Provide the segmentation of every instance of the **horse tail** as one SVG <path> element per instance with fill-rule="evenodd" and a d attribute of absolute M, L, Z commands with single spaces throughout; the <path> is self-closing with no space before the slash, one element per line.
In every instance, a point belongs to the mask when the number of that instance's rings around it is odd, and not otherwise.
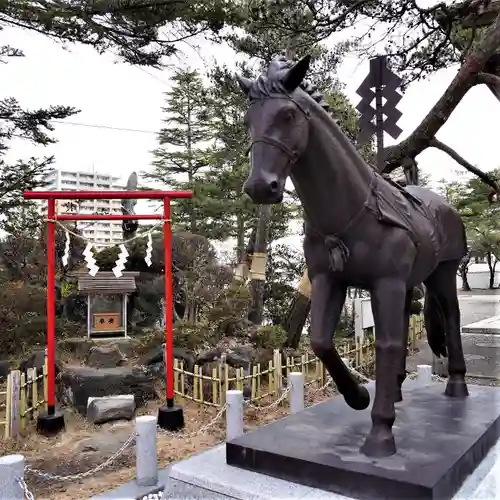
<path fill-rule="evenodd" d="M 424 308 L 424 319 L 428 343 L 433 353 L 438 357 L 447 357 L 446 341 L 445 324 L 442 309 L 438 301 L 434 295 L 430 294 L 428 290 L 426 290 Z"/>

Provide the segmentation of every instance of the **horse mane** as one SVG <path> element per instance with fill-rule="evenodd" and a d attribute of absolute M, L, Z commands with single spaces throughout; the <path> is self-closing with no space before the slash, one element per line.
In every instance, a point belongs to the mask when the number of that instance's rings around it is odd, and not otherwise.
<path fill-rule="evenodd" d="M 288 69 L 292 67 L 294 62 L 283 55 L 275 55 L 272 59 L 268 66 L 266 72 L 260 75 L 250 89 L 249 96 L 250 99 L 258 99 L 264 96 L 268 96 L 274 93 L 288 93 L 282 84 L 282 79 Z M 330 107 L 326 102 L 323 95 L 314 84 L 306 80 L 301 83 L 300 88 L 305 92 L 318 104 L 326 111 L 330 111 Z"/>

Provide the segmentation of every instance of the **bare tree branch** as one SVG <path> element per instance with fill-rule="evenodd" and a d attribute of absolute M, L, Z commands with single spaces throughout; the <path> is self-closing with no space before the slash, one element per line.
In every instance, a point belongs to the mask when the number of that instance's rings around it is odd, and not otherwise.
<path fill-rule="evenodd" d="M 470 163 L 457 153 L 454 149 L 435 138 L 433 138 L 430 143 L 429 146 L 440 150 L 446 153 L 458 163 L 466 169 L 478 177 L 495 191 L 497 195 L 500 195 L 500 186 L 496 180 L 489 174 L 481 170 Z"/>
<path fill-rule="evenodd" d="M 500 76 L 494 75 L 490 73 L 480 72 L 477 76 L 477 80 L 478 84 L 483 84 L 496 86 L 500 86 Z"/>
<path fill-rule="evenodd" d="M 411 134 L 399 144 L 386 148 L 386 165 L 383 173 L 388 173 L 396 169 L 405 158 L 414 158 L 430 145 L 432 140 L 470 89 L 479 82 L 478 77 L 487 62 L 500 46 L 500 16 L 498 16 L 493 24 L 477 47 L 465 60 L 452 82 L 438 101 L 423 120 Z"/>

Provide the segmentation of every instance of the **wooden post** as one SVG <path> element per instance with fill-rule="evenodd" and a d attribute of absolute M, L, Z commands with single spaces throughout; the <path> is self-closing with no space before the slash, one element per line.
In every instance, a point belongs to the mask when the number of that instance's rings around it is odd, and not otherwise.
<path fill-rule="evenodd" d="M 32 405 L 34 410 L 33 415 L 33 419 L 35 416 L 35 409 L 38 415 L 38 409 L 38 404 L 39 406 L 38 397 L 38 380 L 39 376 L 38 376 L 36 367 L 34 367 L 32 372 L 33 376 L 32 395 Z"/>
<path fill-rule="evenodd" d="M 212 402 L 217 406 L 219 406 L 218 389 L 218 384 L 219 380 L 218 377 L 217 368 L 212 368 L 212 376 L 211 374 L 212 382 Z"/>
<path fill-rule="evenodd" d="M 8 374 L 7 378 L 6 401 L 5 427 L 4 432 L 4 437 L 7 439 L 11 437 L 11 423 L 12 401 L 12 372 Z"/>
<path fill-rule="evenodd" d="M 27 406 L 27 399 L 26 395 L 27 389 L 26 377 L 26 373 L 21 373 L 20 382 L 19 389 L 20 387 L 20 392 L 19 415 L 19 430 L 24 432 L 26 422 L 25 422 Z"/>
<path fill-rule="evenodd" d="M 20 429 L 20 407 L 21 373 L 18 369 L 11 372 L 11 383 L 12 387 L 11 391 L 11 416 L 10 414 L 11 437 L 18 437 Z"/>

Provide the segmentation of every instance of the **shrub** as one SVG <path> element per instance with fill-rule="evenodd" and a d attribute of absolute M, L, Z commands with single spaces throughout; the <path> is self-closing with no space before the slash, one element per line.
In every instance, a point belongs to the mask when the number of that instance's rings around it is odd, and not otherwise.
<path fill-rule="evenodd" d="M 30 352 L 35 349 L 42 348 L 46 345 L 46 288 L 21 281 L 5 281 L 0 288 L 0 308 L 2 312 L 0 316 L 0 351 L 5 357 Z M 56 318 L 56 331 L 57 339 L 84 334 L 84 325 L 65 320 L 60 318 Z"/>
<path fill-rule="evenodd" d="M 190 351 L 197 351 L 208 346 L 214 346 L 216 339 L 211 330 L 204 325 L 187 322 L 179 322 L 174 325 L 173 334 L 173 341 L 174 347 L 186 349 Z M 137 348 L 137 353 L 141 355 L 145 354 L 154 348 L 165 342 L 165 331 L 162 329 L 155 329 L 141 337 L 140 343 Z"/>
<path fill-rule="evenodd" d="M 251 295 L 247 286 L 237 283 L 233 283 L 223 289 L 217 297 L 212 307 L 207 311 L 206 316 L 207 322 L 213 330 L 226 334 L 234 334 L 238 329 L 238 325 L 247 319 L 248 312 L 251 301 Z"/>
<path fill-rule="evenodd" d="M 215 345 L 218 339 L 215 338 L 212 331 L 205 325 L 186 321 L 182 321 L 174 324 L 174 347 L 178 347 L 190 350 L 191 351 L 199 351 L 201 348 Z"/>
<path fill-rule="evenodd" d="M 262 348 L 266 349 L 269 348 L 276 349 L 282 347 L 285 342 L 287 337 L 287 333 L 281 326 L 277 325 L 265 325 L 257 328 L 254 335 L 254 341 L 257 348 Z"/>

